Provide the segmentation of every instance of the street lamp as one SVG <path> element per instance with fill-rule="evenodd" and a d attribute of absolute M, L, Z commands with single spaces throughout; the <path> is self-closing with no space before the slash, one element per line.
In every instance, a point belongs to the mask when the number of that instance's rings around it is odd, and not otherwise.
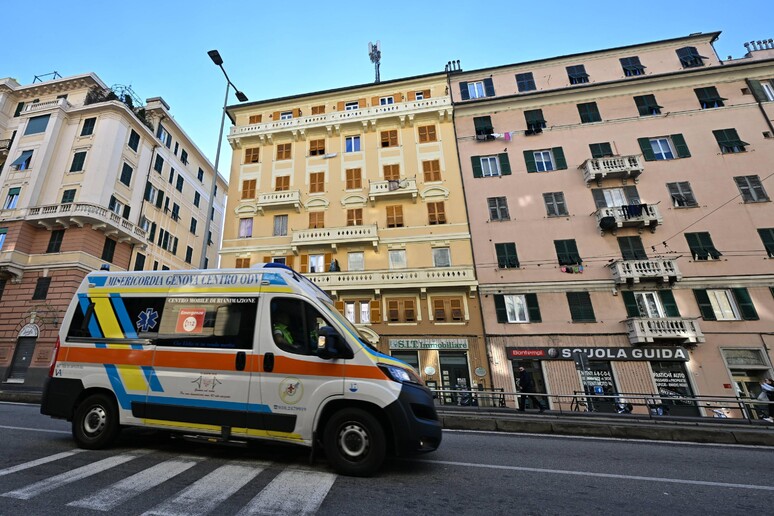
<path fill-rule="evenodd" d="M 200 269 L 204 269 L 206 264 L 213 207 L 217 184 L 218 170 L 221 147 L 227 106 L 228 102 L 229 88 L 234 87 L 236 97 L 240 102 L 244 102 L 248 100 L 247 96 L 234 85 L 231 81 L 223 67 L 223 60 L 217 50 L 211 50 L 207 53 L 215 65 L 219 66 L 225 77 L 227 82 L 227 86 L 224 101 L 214 167 L 214 172 L 213 181 L 208 204 L 208 209 L 206 213 L 206 221 L 204 225 L 205 230 L 199 266 Z"/>

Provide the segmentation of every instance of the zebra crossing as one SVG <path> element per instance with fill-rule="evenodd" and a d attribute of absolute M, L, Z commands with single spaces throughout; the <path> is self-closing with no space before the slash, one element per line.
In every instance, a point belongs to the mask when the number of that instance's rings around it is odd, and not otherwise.
<path fill-rule="evenodd" d="M 197 472 L 197 468 L 202 470 L 198 478 L 160 501 L 149 509 L 142 509 L 137 512 L 148 516 L 205 515 L 214 511 L 263 473 L 267 475 L 274 464 L 270 462 L 233 460 L 218 465 L 210 471 L 211 465 L 207 466 L 205 457 L 182 455 L 172 457 L 152 455 L 152 450 L 128 450 L 106 458 L 101 453 L 91 461 L 93 452 L 76 449 L 40 458 L 0 470 L 0 503 L 3 498 L 34 501 L 45 498 L 46 494 L 70 486 L 102 484 L 93 480 L 108 471 L 120 469 L 122 475 L 126 471 L 127 476 L 104 487 L 97 487 L 88 494 L 66 502 L 67 507 L 105 512 L 127 507 L 136 502 L 148 504 L 143 495 L 187 472 Z M 238 516 L 294 514 L 311 516 L 317 512 L 336 480 L 337 475 L 327 472 L 301 469 L 296 467 L 287 467 L 277 473 L 272 469 L 273 478 L 239 509 Z M 62 465 L 58 471 L 74 458 L 85 458 L 86 464 L 81 460 L 76 467 L 10 490 L 3 489 L 3 481 L 26 471 L 37 472 L 34 468 L 54 464 Z M 142 457 L 146 459 L 142 465 L 132 467 L 134 461 Z"/>

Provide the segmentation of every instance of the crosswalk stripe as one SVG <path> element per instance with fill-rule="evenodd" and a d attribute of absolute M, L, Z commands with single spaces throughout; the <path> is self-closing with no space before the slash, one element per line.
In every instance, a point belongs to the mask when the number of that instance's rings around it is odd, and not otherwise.
<path fill-rule="evenodd" d="M 283 515 L 287 514 L 300 515 L 309 515 L 314 514 L 322 503 L 336 479 L 336 475 L 331 473 L 299 470 L 287 470 L 278 475 L 238 513 L 238 516 L 271 515 Z"/>
<path fill-rule="evenodd" d="M 138 452 L 132 454 L 120 455 L 109 457 L 100 461 L 83 466 L 24 487 L 20 489 L 4 493 L 0 496 L 22 499 L 29 499 L 40 494 L 47 492 L 62 486 L 102 472 L 105 470 L 127 462 L 136 458 L 143 453 Z"/>
<path fill-rule="evenodd" d="M 136 496 L 170 479 L 192 467 L 204 459 L 180 460 L 173 459 L 153 466 L 101 490 L 91 496 L 66 504 L 71 506 L 101 511 L 108 511 Z"/>
<path fill-rule="evenodd" d="M 20 471 L 68 457 L 84 451 L 86 451 L 81 449 L 76 449 L 69 451 L 56 454 L 38 459 L 28 462 L 4 469 L 0 470 L 0 476 L 11 474 Z"/>
<path fill-rule="evenodd" d="M 208 474 L 179 493 L 175 497 L 160 504 L 144 514 L 144 516 L 190 516 L 207 514 L 253 479 L 264 469 L 265 465 L 224 465 Z"/>

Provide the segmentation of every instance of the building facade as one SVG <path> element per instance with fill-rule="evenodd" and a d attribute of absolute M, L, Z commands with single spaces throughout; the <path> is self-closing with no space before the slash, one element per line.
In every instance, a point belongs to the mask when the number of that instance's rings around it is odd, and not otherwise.
<path fill-rule="evenodd" d="M 527 367 L 541 393 L 656 393 L 673 401 L 672 413 L 703 414 L 707 408 L 679 401 L 680 395 L 756 396 L 761 379 L 772 374 L 774 338 L 774 211 L 770 200 L 774 154 L 774 49 L 755 45 L 744 58 L 720 61 L 712 45 L 719 32 L 451 74 L 449 79 L 488 348 L 495 386 L 514 391 L 517 366 Z"/>
<path fill-rule="evenodd" d="M 227 109 L 234 124 L 228 138 L 234 150 L 221 259 L 223 267 L 248 267 L 255 263 L 282 262 L 307 275 L 335 299 L 337 308 L 372 341 L 379 339 L 379 349 L 414 364 L 429 384 L 441 387 L 490 387 L 490 374 L 485 350 L 470 239 L 452 121 L 452 109 L 445 73 L 435 74 L 244 104 Z"/>
<path fill-rule="evenodd" d="M 93 73 L 21 85 L 12 78 L 0 79 L 0 245 L 0 379 L 5 387 L 39 388 L 48 372 L 49 363 L 64 313 L 83 276 L 106 265 L 115 270 L 188 269 L 198 264 L 208 226 L 212 227 L 211 245 L 206 249 L 210 262 L 216 264 L 227 182 L 218 176 L 219 189 L 212 213 L 206 213 L 215 173 L 211 164 L 170 115 L 168 106 L 160 97 L 148 99 L 143 106 L 129 88 L 108 87 Z"/>

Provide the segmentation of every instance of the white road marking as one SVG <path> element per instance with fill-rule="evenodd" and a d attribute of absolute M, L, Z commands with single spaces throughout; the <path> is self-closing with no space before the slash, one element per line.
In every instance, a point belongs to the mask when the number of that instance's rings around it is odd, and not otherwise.
<path fill-rule="evenodd" d="M 336 479 L 336 475 L 331 473 L 299 470 L 286 470 L 278 475 L 239 512 L 237 516 L 270 515 L 283 515 L 287 514 L 300 515 L 310 515 L 316 513 Z"/>
<path fill-rule="evenodd" d="M 420 459 L 415 461 L 424 463 L 467 467 L 474 468 L 505 470 L 535 473 L 542 473 L 615 479 L 644 481 L 705 486 L 727 488 L 770 491 L 774 491 L 774 486 L 740 484 L 695 480 L 640 476 L 579 471 L 512 466 L 470 463 L 453 461 L 431 460 Z"/>
<path fill-rule="evenodd" d="M 69 471 L 26 486 L 17 490 L 4 493 L 0 496 L 22 499 L 29 499 L 40 494 L 44 493 L 79 480 L 101 473 L 105 470 L 127 462 L 136 458 L 145 453 L 141 452 L 130 454 L 113 456 Z"/>
<path fill-rule="evenodd" d="M 204 458 L 189 460 L 169 460 L 155 465 L 101 490 L 91 496 L 66 504 L 71 506 L 101 511 L 108 511 L 125 502 L 189 469 Z"/>
<path fill-rule="evenodd" d="M 37 432 L 54 433 L 58 433 L 70 435 L 71 433 L 70 431 L 56 430 L 47 429 L 33 428 L 18 427 L 12 426 L 0 425 L 0 429 L 20 430 L 27 432 L 33 431 Z"/>
<path fill-rule="evenodd" d="M 0 470 L 0 476 L 11 474 L 20 471 L 68 457 L 84 451 L 86 451 L 81 449 L 74 449 L 74 450 L 63 452 L 31 461 L 4 469 Z"/>
<path fill-rule="evenodd" d="M 190 516 L 207 514 L 253 479 L 264 469 L 264 465 L 257 466 L 239 465 L 224 465 L 208 474 L 179 493 L 175 497 L 159 504 L 143 515 L 170 516 Z"/>

